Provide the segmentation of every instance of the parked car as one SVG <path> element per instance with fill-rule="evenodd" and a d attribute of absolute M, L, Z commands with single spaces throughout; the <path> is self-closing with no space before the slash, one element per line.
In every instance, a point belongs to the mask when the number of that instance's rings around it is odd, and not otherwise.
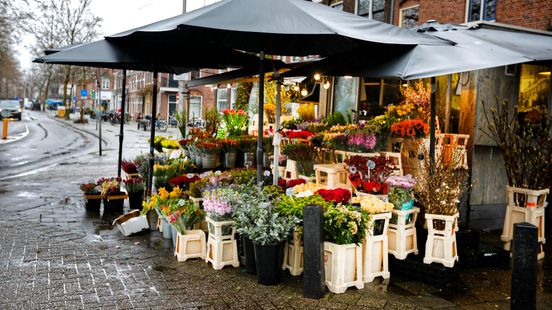
<path fill-rule="evenodd" d="M 20 121 L 22 117 L 22 113 L 20 105 L 19 100 L 0 100 L 0 118 L 3 118 L 3 116 L 5 112 L 3 111 L 9 111 L 9 118 L 14 118 Z"/>

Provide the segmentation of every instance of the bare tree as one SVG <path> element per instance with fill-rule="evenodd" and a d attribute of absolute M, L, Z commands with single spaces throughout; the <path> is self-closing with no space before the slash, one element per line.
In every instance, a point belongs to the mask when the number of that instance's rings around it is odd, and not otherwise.
<path fill-rule="evenodd" d="M 32 34 L 36 41 L 35 49 L 39 55 L 45 50 L 59 47 L 70 46 L 91 41 L 99 35 L 98 29 L 102 19 L 92 14 L 91 9 L 91 4 L 92 0 L 31 0 L 32 4 L 29 6 L 39 13 L 27 24 L 22 26 L 26 32 Z M 68 109 L 69 105 L 67 90 L 72 74 L 72 66 L 64 66 L 62 74 L 62 80 L 64 88 L 63 101 Z M 47 83 L 45 89 L 45 95 L 47 95 L 49 83 L 51 82 L 54 71 L 47 67 L 46 72 Z M 46 96 L 42 98 L 45 100 Z"/>

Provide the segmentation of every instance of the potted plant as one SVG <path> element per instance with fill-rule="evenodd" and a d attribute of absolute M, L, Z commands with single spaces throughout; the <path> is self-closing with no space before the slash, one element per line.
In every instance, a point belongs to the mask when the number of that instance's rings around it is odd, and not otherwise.
<path fill-rule="evenodd" d="M 193 227 L 204 219 L 205 213 L 201 208 L 189 200 L 180 198 L 176 202 L 177 210 L 173 211 L 169 217 L 170 224 L 175 228 L 177 232 L 175 250 L 175 255 L 178 261 L 185 261 L 191 258 L 198 258 L 205 259 L 206 251 L 206 241 L 204 232 L 199 229 L 192 229 Z"/>
<path fill-rule="evenodd" d="M 249 136 L 245 135 L 247 136 L 241 136 L 238 140 L 240 143 L 240 151 L 243 155 L 241 163 L 241 166 L 248 168 L 255 165 L 256 164 L 255 160 L 256 156 L 255 157 L 256 143 L 257 143 L 254 137 Z"/>
<path fill-rule="evenodd" d="M 361 244 L 364 238 L 369 219 L 368 215 L 362 211 L 358 211 L 353 207 L 338 205 L 340 206 L 328 208 L 324 213 L 324 247 L 325 283 L 329 290 L 334 293 L 343 293 L 349 287 L 356 286 L 358 290 L 364 288 L 363 276 L 362 251 Z"/>
<path fill-rule="evenodd" d="M 202 163 L 203 169 L 213 169 L 217 167 L 217 160 L 219 156 L 221 150 L 221 146 L 219 143 L 212 141 L 204 141 L 196 143 L 196 146 L 200 151 L 202 155 Z"/>
<path fill-rule="evenodd" d="M 135 162 L 133 161 L 126 160 L 122 160 L 121 163 L 121 167 L 122 169 L 125 173 L 128 179 L 129 178 L 134 177 L 139 175 L 138 172 L 138 168 Z"/>
<path fill-rule="evenodd" d="M 224 109 L 223 112 L 223 117 L 222 117 L 226 127 L 227 136 L 230 138 L 235 138 L 241 136 L 245 131 L 248 121 L 248 115 L 241 109 L 236 110 L 232 109 Z"/>
<path fill-rule="evenodd" d="M 398 259 L 405 259 L 408 254 L 413 253 L 418 254 L 416 227 L 415 226 L 417 216 L 419 209 L 413 207 L 414 203 L 414 187 L 417 181 L 408 174 L 407 176 L 391 176 L 387 178 L 388 190 L 388 201 L 394 205 L 392 212 L 392 217 L 389 226 L 388 236 L 389 240 L 389 253 L 394 255 Z"/>
<path fill-rule="evenodd" d="M 190 158 L 190 152 L 189 145 L 191 144 L 192 140 L 190 139 L 181 139 L 178 141 L 180 148 L 184 151 L 184 155 L 189 158 Z"/>
<path fill-rule="evenodd" d="M 104 212 L 122 212 L 124 205 L 124 200 L 129 196 L 125 193 L 120 190 L 121 177 L 117 177 L 115 178 L 103 178 L 99 179 L 97 183 L 101 189 L 101 194 L 103 199 L 104 205 Z"/>
<path fill-rule="evenodd" d="M 85 200 L 85 205 L 86 211 L 91 212 L 99 212 L 101 203 L 102 195 L 101 197 L 100 191 L 97 184 L 92 182 L 87 183 L 80 184 L 80 188 L 83 193 Z"/>
<path fill-rule="evenodd" d="M 305 143 L 298 143 L 294 144 L 288 144 L 284 146 L 283 150 L 283 154 L 287 156 L 288 160 L 292 160 L 297 162 L 298 166 L 299 174 L 309 179 L 314 176 L 314 164 L 318 154 L 317 150 L 312 145 Z"/>
<path fill-rule="evenodd" d="M 145 184 L 143 179 L 139 177 L 136 177 L 123 180 L 123 183 L 128 195 L 129 199 L 129 205 L 131 210 L 134 209 L 142 210 L 142 203 L 144 196 Z"/>
<path fill-rule="evenodd" d="M 236 202 L 236 193 L 232 190 L 228 188 L 221 188 L 204 192 L 203 208 L 207 214 L 206 220 L 208 224 L 209 235 L 207 245 L 207 251 L 206 262 L 211 262 L 214 269 L 221 269 L 227 265 L 231 265 L 235 267 L 239 267 L 238 253 L 237 248 L 237 242 L 235 238 L 236 229 L 234 225 L 235 223 L 232 219 L 233 208 Z"/>
<path fill-rule="evenodd" d="M 458 228 L 458 207 L 460 202 L 459 198 L 466 184 L 467 172 L 463 169 L 458 169 L 455 162 L 451 162 L 445 163 L 442 154 L 433 160 L 430 159 L 426 151 L 426 156 L 424 157 L 423 168 L 417 180 L 415 191 L 417 199 L 424 209 L 428 235 L 426 243 L 426 251 L 424 259 L 424 263 L 428 264 L 435 262 L 443 264 L 444 266 L 452 268 L 458 259 L 456 240 L 456 232 Z"/>
<path fill-rule="evenodd" d="M 238 148 L 239 148 L 239 143 L 237 140 L 231 139 L 225 139 L 221 141 L 222 146 L 224 153 L 223 166 L 224 168 L 231 169 L 235 168 L 236 161 Z"/>
<path fill-rule="evenodd" d="M 234 213 L 237 228 L 239 232 L 246 235 L 253 242 L 257 276 L 257 283 L 265 285 L 275 285 L 281 282 L 281 270 L 283 254 L 283 247 L 284 243 L 290 235 L 292 230 L 298 222 L 298 218 L 285 216 L 275 210 L 275 206 L 272 202 L 272 196 L 269 192 L 263 191 L 260 186 L 251 184 L 252 185 L 243 185 L 238 189 L 239 197 L 237 201 L 237 207 Z"/>
<path fill-rule="evenodd" d="M 515 111 L 509 105 L 507 100 L 501 103 L 497 100 L 495 106 L 491 108 L 490 115 L 485 109 L 485 115 L 488 125 L 488 130 L 484 131 L 500 148 L 504 157 L 504 162 L 508 183 L 506 187 L 507 201 L 506 212 L 501 239 L 504 243 L 504 249 L 510 251 L 514 224 L 525 220 L 538 227 L 539 259 L 544 259 L 543 244 L 545 240 L 545 204 L 552 185 L 552 128 L 552 118 L 536 110 L 525 113 Z"/>
<path fill-rule="evenodd" d="M 386 180 L 395 169 L 391 164 L 390 160 L 382 156 L 369 157 L 359 156 L 352 156 L 345 160 L 346 167 L 349 173 L 349 180 L 350 180 L 354 190 L 363 194 L 382 195 L 386 195 L 388 190 Z"/>

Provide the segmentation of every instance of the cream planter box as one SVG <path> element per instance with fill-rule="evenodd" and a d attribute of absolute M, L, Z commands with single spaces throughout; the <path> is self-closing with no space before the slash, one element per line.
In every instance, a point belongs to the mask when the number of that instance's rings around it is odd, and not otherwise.
<path fill-rule="evenodd" d="M 340 245 L 329 242 L 324 242 L 324 257 L 325 279 L 325 283 L 331 293 L 344 293 L 348 287 L 354 286 L 358 289 L 364 289 L 362 258 L 362 246 L 355 244 L 350 244 Z"/>

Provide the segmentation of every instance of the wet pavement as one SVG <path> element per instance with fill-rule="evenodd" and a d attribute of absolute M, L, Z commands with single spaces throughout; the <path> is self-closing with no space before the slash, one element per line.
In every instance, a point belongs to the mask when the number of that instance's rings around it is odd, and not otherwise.
<path fill-rule="evenodd" d="M 362 290 L 350 289 L 344 294 L 327 293 L 321 301 L 302 298 L 302 278 L 286 275 L 282 285 L 271 287 L 258 285 L 254 276 L 243 273 L 237 268 L 226 268 L 216 271 L 199 259 L 180 263 L 174 258 L 171 241 L 163 239 L 158 231 L 144 232 L 126 238 L 110 225 L 114 215 L 85 213 L 78 184 L 85 181 L 116 174 L 117 133 L 118 127 L 104 123 L 105 155 L 98 157 L 94 123 L 78 125 L 48 118 L 35 111 L 31 116 L 43 121 L 43 126 L 58 139 L 61 148 L 72 141 L 72 134 L 80 137 L 68 153 L 48 158 L 42 167 L 37 163 L 23 164 L 6 175 L 0 174 L 0 246 L 0 309 L 242 309 L 435 309 L 508 309 L 510 301 L 510 269 L 484 268 L 463 270 L 457 284 L 450 287 L 436 287 L 392 274 L 390 281 L 378 279 Z M 552 309 L 552 247 L 547 244 L 547 259 L 539 264 L 538 282 L 538 309 Z M 148 150 L 148 135 L 131 124 L 125 132 L 125 157 L 129 158 Z M 30 136 L 10 144 L 10 152 L 40 158 L 42 146 L 36 151 L 29 151 L 32 146 L 41 145 Z M 3 170 L 6 159 L 6 145 L 0 145 L 0 161 Z M 488 235 L 490 239 L 499 240 L 498 235 Z M 167 134 L 177 135 L 172 127 Z"/>

